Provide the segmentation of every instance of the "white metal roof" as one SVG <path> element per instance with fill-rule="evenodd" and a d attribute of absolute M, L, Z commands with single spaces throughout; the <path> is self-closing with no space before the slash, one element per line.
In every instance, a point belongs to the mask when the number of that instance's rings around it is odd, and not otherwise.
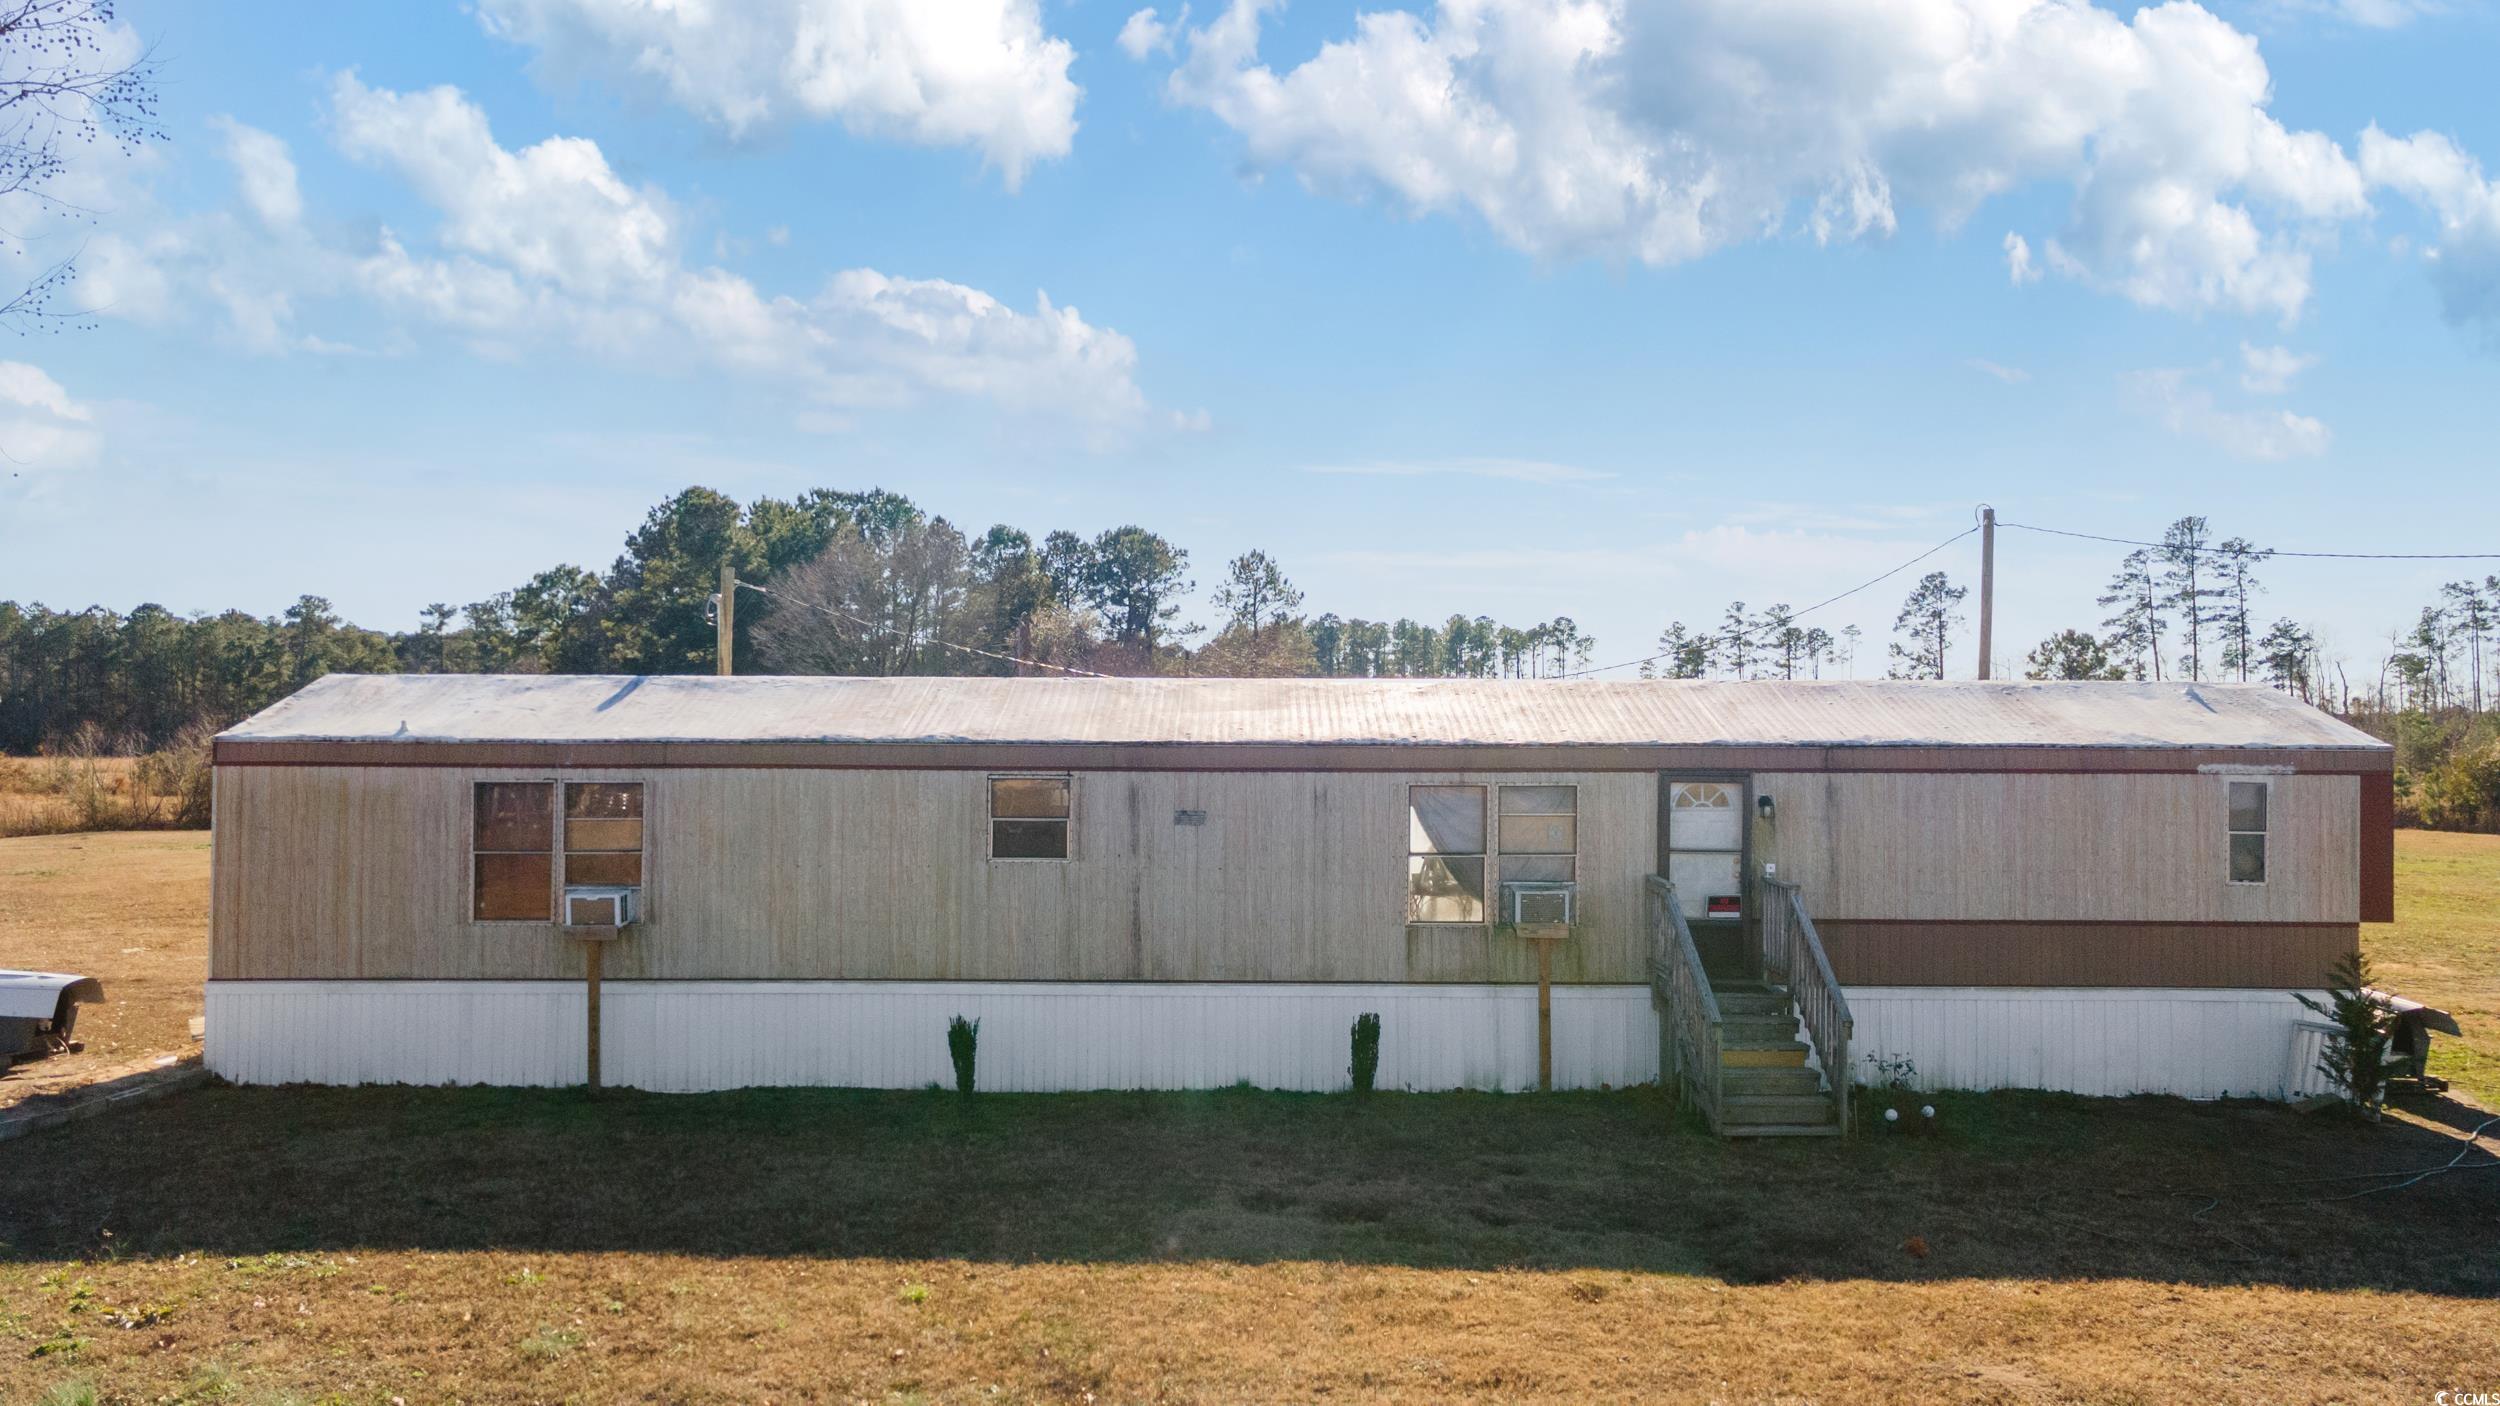
<path fill-rule="evenodd" d="M 1359 745 L 1679 745 L 2385 749 L 2385 744 L 2290 696 L 2259 685 L 1994 681 L 1514 681 L 1423 679 L 1206 679 L 497 675 L 330 675 L 222 734 L 240 742 L 726 742 Z"/>

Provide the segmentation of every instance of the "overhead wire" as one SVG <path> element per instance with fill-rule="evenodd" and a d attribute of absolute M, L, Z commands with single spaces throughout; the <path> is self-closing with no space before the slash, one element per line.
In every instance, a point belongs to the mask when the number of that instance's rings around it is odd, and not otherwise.
<path fill-rule="evenodd" d="M 2500 552 L 2482 553 L 2407 553 L 2306 551 L 2265 549 L 2261 555 L 2278 558 L 2365 560 L 2500 560 Z M 2001 520 L 1996 526 L 2070 538 L 2161 550 L 2169 545 L 2164 543 L 2081 532 Z"/>
<path fill-rule="evenodd" d="M 942 648 L 995 661 L 1089 678 L 1110 678 L 1115 676 L 1079 668 L 1002 653 L 940 639 L 928 641 Z M 821 603 L 779 593 L 752 582 L 736 580 L 735 587 L 802 607 L 816 610 L 834 618 L 844 620 L 872 633 L 892 633 L 891 629 L 859 616 Z"/>
<path fill-rule="evenodd" d="M 1753 635 L 1778 628 L 1872 587 L 1933 556 L 1959 541 L 1979 531 L 1979 526 L 1974 525 L 1940 542 L 1879 575 L 1752 630 L 1716 637 L 1758 643 Z M 1673 651 L 1662 651 L 1646 657 L 1607 665 L 1566 671 L 1556 677 L 1568 678 L 1600 673 L 1654 662 L 1667 657 Z"/>

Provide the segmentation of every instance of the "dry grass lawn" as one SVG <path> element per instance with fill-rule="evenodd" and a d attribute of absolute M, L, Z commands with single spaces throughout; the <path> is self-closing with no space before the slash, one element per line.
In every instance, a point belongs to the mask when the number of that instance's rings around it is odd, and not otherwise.
<path fill-rule="evenodd" d="M 2372 1130 L 2256 1105 L 1988 1096 L 1944 1097 L 1942 1136 L 1724 1145 L 1679 1126 L 1654 1092 L 1551 1096 L 1102 1095 L 1021 1097 L 779 1090 L 696 1097 L 475 1090 L 209 1089 L 0 1146 L 0 1401 L 199 1402 L 1411 1400 L 2430 1400 L 2438 1389 L 2500 1390 L 2500 1172 L 2456 1172 L 2392 1193 L 2325 1200 L 2377 1182 L 2316 1180 L 2448 1161 L 2454 1134 L 2413 1121 Z M 116 1048 L 175 1047 L 198 997 L 205 836 L 145 834 L 0 841 L 0 952 L 102 975 L 122 1008 Z M 2459 1010 L 2473 1038 L 2444 1044 L 2450 1077 L 2491 1096 L 2500 840 L 2401 835 L 2400 924 L 2364 934 L 2388 984 Z M 2474 1115 L 2451 1102 L 2418 1109 L 2454 1126 Z"/>
<path fill-rule="evenodd" d="M 2383 986 L 2449 1010 L 2465 1032 L 2463 1041 L 2434 1036 L 2433 1070 L 2489 1107 L 2500 1108 L 2500 837 L 2402 830 L 2397 845 L 2397 923 L 2364 928 L 2365 949 Z"/>
<path fill-rule="evenodd" d="M 0 1075 L 0 1103 L 153 1055 L 191 1051 L 188 1020 L 201 1012 L 205 969 L 209 836 L 204 831 L 144 831 L 24 837 L 0 840 L 0 965 L 98 976 L 105 985 L 107 1001 L 82 1007 L 75 1032 L 86 1051 L 15 1066 Z"/>

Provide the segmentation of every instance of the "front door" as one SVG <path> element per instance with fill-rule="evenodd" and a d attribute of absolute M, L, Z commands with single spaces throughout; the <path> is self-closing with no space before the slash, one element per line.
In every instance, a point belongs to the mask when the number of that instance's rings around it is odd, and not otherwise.
<path fill-rule="evenodd" d="M 1746 936 L 1745 891 L 1748 783 L 1741 775 L 1663 775 L 1661 779 L 1661 872 L 1674 886 L 1706 971 L 1715 979 L 1758 976 Z"/>

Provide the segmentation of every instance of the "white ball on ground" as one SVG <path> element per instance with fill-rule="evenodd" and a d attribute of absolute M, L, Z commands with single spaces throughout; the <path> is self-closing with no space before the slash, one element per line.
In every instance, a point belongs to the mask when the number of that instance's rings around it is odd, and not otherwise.
<path fill-rule="evenodd" d="M 1935 1108 L 1931 1105 L 1924 1105 L 1921 1109 L 1922 1116 L 1932 1120 L 1935 1116 Z"/>
<path fill-rule="evenodd" d="M 1884 1110 L 1884 1119 L 1888 1122 L 1897 1122 L 1899 1117 L 1899 1113 L 1897 1109 L 1888 1108 Z"/>

